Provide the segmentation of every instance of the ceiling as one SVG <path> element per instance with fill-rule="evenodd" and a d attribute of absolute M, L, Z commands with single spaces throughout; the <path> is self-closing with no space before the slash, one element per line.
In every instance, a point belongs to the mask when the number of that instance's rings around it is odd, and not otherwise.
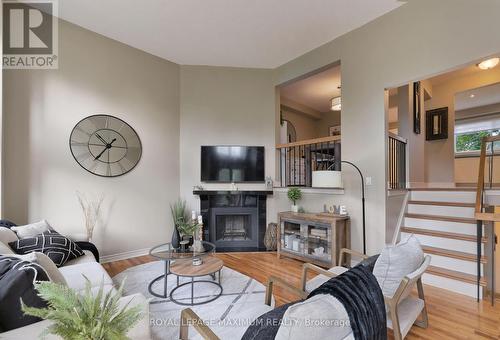
<path fill-rule="evenodd" d="M 455 94 L 455 110 L 463 110 L 478 107 L 494 104 L 500 103 L 500 82 L 495 84 L 491 85 L 469 90 Z"/>
<path fill-rule="evenodd" d="M 267 68 L 275 68 L 354 29 L 359 27 L 403 4 L 396 0 L 203 0 L 59 0 L 59 17 L 95 32 L 179 64 Z"/>
<path fill-rule="evenodd" d="M 341 68 L 340 65 L 328 69 L 324 71 L 289 84 L 280 88 L 280 94 L 281 96 L 294 101 L 311 108 L 319 112 L 329 112 L 331 107 L 331 100 L 333 97 L 340 96 L 340 89 L 338 88 L 341 84 Z"/>
<path fill-rule="evenodd" d="M 434 77 L 428 79 L 430 83 L 434 86 L 440 85 L 441 84 L 452 80 L 456 78 L 462 77 L 471 76 L 477 73 L 481 73 L 488 72 L 480 69 L 474 64 L 470 65 L 450 72 L 444 73 Z"/>

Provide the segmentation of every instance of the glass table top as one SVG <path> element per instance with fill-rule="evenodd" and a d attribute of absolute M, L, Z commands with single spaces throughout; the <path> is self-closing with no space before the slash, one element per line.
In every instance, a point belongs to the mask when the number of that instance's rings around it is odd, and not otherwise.
<path fill-rule="evenodd" d="M 150 250 L 149 254 L 154 257 L 163 260 L 190 259 L 197 257 L 202 257 L 211 254 L 215 253 L 215 245 L 207 241 L 196 241 L 199 242 L 198 246 L 193 245 L 184 250 L 179 247 L 175 248 L 169 243 L 165 243 L 154 247 Z"/>

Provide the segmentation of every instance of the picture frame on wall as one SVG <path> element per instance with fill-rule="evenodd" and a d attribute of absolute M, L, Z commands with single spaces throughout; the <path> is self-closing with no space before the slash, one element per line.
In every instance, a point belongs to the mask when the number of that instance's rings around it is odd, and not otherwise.
<path fill-rule="evenodd" d="M 329 129 L 329 136 L 336 136 L 341 135 L 341 126 L 339 125 L 337 126 L 330 126 Z"/>
<path fill-rule="evenodd" d="M 448 138 L 448 107 L 443 107 L 436 109 L 426 111 L 426 140 L 428 141 L 446 139 Z"/>
<path fill-rule="evenodd" d="M 414 116 L 413 123 L 413 130 L 415 134 L 420 134 L 421 132 L 421 93 L 420 89 L 421 85 L 420 82 L 414 82 L 413 85 L 413 118 Z"/>

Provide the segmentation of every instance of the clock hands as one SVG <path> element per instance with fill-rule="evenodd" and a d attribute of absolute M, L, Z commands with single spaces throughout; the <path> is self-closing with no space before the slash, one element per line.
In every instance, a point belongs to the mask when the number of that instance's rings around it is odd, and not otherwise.
<path fill-rule="evenodd" d="M 102 142 L 106 145 L 108 145 L 108 144 L 104 138 L 102 137 L 97 133 L 96 132 L 96 137 Z"/>
<path fill-rule="evenodd" d="M 112 144 L 116 141 L 116 138 L 114 138 L 110 143 L 106 143 L 106 145 L 104 149 L 96 156 L 94 160 L 98 160 L 104 153 L 106 151 L 112 148 Z M 97 133 L 96 136 L 100 137 Z"/>
<path fill-rule="evenodd" d="M 107 146 L 106 146 L 103 151 L 96 156 L 94 160 L 98 160 L 106 150 L 108 150 Z"/>

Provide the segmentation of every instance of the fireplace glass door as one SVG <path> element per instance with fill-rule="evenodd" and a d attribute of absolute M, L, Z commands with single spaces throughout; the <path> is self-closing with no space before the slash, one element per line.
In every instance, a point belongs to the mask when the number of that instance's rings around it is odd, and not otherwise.
<path fill-rule="evenodd" d="M 216 240 L 218 241 L 233 240 L 231 241 L 237 240 L 241 241 L 248 240 L 252 240 L 251 215 L 218 215 L 216 218 Z"/>
<path fill-rule="evenodd" d="M 216 208 L 212 209 L 212 219 L 210 236 L 210 240 L 218 247 L 224 249 L 235 248 L 258 247 L 258 221 L 257 208 L 234 207 L 236 208 Z"/>

